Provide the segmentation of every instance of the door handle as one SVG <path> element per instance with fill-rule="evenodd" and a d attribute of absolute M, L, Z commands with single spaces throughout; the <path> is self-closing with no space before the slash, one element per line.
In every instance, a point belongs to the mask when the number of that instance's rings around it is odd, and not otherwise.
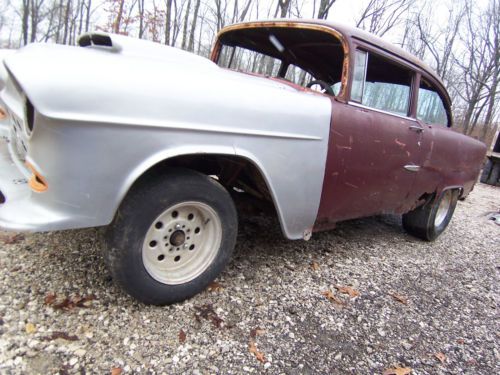
<path fill-rule="evenodd" d="M 413 172 L 417 172 L 420 171 L 421 167 L 421 166 L 416 165 L 412 164 L 408 164 L 410 165 L 405 165 L 404 168 L 409 171 Z"/>
<path fill-rule="evenodd" d="M 424 128 L 420 126 L 416 125 L 411 125 L 410 124 L 409 129 L 418 132 L 416 133 L 420 133 L 424 131 Z"/>

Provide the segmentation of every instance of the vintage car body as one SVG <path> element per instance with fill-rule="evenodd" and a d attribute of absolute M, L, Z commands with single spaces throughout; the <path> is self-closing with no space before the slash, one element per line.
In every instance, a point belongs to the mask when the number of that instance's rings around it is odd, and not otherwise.
<path fill-rule="evenodd" d="M 130 193 L 146 176 L 162 167 L 185 168 L 213 176 L 232 194 L 244 191 L 262 200 L 272 201 L 285 236 L 290 239 L 309 239 L 314 231 L 332 228 L 337 221 L 383 213 L 404 213 L 434 204 L 437 211 L 443 192 L 454 192 L 446 197 L 447 202 L 466 197 L 475 184 L 485 152 L 485 145 L 449 129 L 452 124 L 449 98 L 443 84 L 430 68 L 409 54 L 367 33 L 341 25 L 311 20 L 281 20 L 246 23 L 227 27 L 219 34 L 210 60 L 172 48 L 117 35 L 89 34 L 82 36 L 78 47 L 32 44 L 5 58 L 5 86 L 0 95 L 6 114 L 1 127 L 0 164 L 0 228 L 12 230 L 44 231 L 109 225 L 118 218 L 117 212 Z M 372 60 L 382 83 L 392 75 L 400 77 L 396 86 L 402 86 L 408 97 L 404 114 L 373 108 L 353 99 L 355 77 L 364 74 L 363 85 L 369 86 Z M 265 54 L 266 58 L 282 58 L 278 77 L 240 72 L 223 68 L 225 48 L 232 49 L 228 67 L 232 64 L 237 47 Z M 419 118 L 418 95 L 426 90 L 439 103 L 444 126 L 426 123 Z M 291 62 L 322 82 L 328 81 L 327 94 L 315 91 L 284 79 Z M 171 302 L 186 297 L 147 298 L 126 286 L 131 295 L 153 303 Z M 382 61 L 392 62 L 394 73 L 384 74 Z M 365 58 L 364 69 L 354 63 Z M 453 208 L 444 211 L 449 222 Z M 340 88 L 333 96 L 334 82 Z"/>
<path fill-rule="evenodd" d="M 30 45 L 6 60 L 6 66 L 36 109 L 36 128 L 32 135 L 26 160 L 45 177 L 50 188 L 42 194 L 32 193 L 27 185 L 16 186 L 16 190 L 24 187 L 25 195 L 0 207 L 0 227 L 18 230 L 52 230 L 105 225 L 110 223 L 121 201 L 134 182 L 147 170 L 162 160 L 181 155 L 201 154 L 237 155 L 249 160 L 262 172 L 274 197 L 285 234 L 290 238 L 301 238 L 305 230 L 313 226 L 320 200 L 327 149 L 330 115 L 330 100 L 316 94 L 297 91 L 285 84 L 221 69 L 208 60 L 173 48 L 159 48 L 153 43 L 113 35 L 113 42 L 122 45 L 120 52 L 53 45 Z M 24 102 L 12 78 L 7 81 L 7 89 L 2 95 L 12 116 L 20 121 L 24 118 Z M 5 165 L 1 169 L 12 173 L 0 183 L 25 177 L 29 172 L 20 173 L 17 167 Z M 298 165 L 308 171 L 308 179 L 295 172 Z M 137 90 L 148 81 L 146 93 Z M 28 136 L 20 131 L 24 143 L 28 145 Z M 33 65 L 44 66 L 43 76 Z M 60 63 L 54 65 L 54 55 Z M 245 92 L 244 98 L 237 92 Z M 9 164 L 10 157 L 3 162 Z"/>

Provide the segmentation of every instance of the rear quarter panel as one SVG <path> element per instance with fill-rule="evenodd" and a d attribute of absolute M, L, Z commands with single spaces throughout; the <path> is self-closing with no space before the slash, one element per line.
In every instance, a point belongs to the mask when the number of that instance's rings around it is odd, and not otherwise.
<path fill-rule="evenodd" d="M 422 142 L 426 153 L 422 170 L 418 177 L 414 187 L 419 193 L 427 193 L 440 192 L 449 188 L 463 188 L 462 197 L 467 196 L 472 189 L 477 180 L 486 152 L 486 146 L 481 142 L 457 132 L 455 130 L 438 126 L 425 126 Z"/>

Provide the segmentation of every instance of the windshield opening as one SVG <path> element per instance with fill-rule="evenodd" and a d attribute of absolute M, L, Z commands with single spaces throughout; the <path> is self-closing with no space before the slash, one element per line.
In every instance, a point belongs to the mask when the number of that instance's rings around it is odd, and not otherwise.
<path fill-rule="evenodd" d="M 221 49 L 216 62 L 221 67 L 243 72 L 284 79 L 304 87 L 313 81 L 319 80 L 325 82 L 335 95 L 340 91 L 344 54 L 343 48 L 340 40 L 333 35 L 324 31 L 289 27 L 261 27 L 235 30 L 224 33 L 220 38 Z"/>

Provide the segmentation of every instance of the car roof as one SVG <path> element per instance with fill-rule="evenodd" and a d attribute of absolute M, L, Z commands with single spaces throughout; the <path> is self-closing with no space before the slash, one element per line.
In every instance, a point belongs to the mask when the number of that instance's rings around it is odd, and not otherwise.
<path fill-rule="evenodd" d="M 321 25 L 332 29 L 343 35 L 345 39 L 358 40 L 364 42 L 384 51 L 388 52 L 412 64 L 425 72 L 435 80 L 439 84 L 446 94 L 449 102 L 448 93 L 444 84 L 440 78 L 433 69 L 424 62 L 405 50 L 375 35 L 355 27 L 350 26 L 342 23 L 315 19 L 272 19 L 268 20 L 243 22 L 227 26 L 220 31 L 219 35 L 229 32 L 234 29 L 242 29 L 246 27 L 250 28 L 270 26 L 268 24 L 285 24 L 291 27 L 295 25 Z"/>

